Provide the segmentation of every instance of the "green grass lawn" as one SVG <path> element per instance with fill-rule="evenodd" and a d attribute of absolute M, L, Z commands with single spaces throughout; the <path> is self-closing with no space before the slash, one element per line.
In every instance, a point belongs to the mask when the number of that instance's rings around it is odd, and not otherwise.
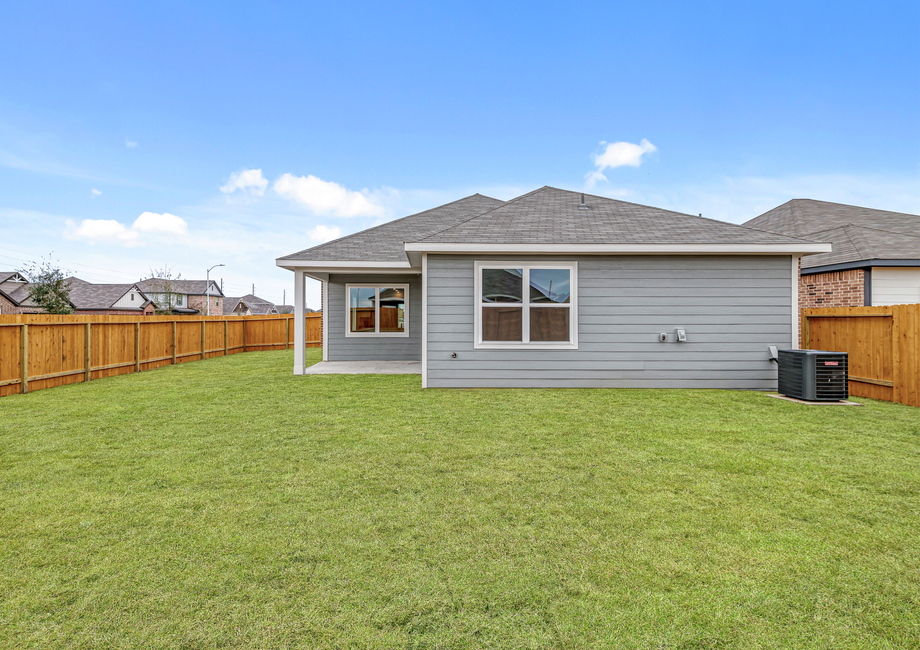
<path fill-rule="evenodd" d="M 240 355 L 0 399 L 0 647 L 63 648 L 478 648 L 915 648 L 920 646 L 920 409 L 866 400 L 864 407 L 804 406 L 749 392 L 646 390 L 421 390 L 418 376 L 291 376 L 292 352 Z"/>

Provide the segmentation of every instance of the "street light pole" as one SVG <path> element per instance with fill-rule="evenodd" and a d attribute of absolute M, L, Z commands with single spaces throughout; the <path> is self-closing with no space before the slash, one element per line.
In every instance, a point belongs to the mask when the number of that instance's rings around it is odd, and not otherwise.
<path fill-rule="evenodd" d="M 210 286 L 209 275 L 210 271 L 217 267 L 221 267 L 226 266 L 223 264 L 217 264 L 206 270 L 206 296 L 207 312 L 207 316 L 210 316 Z"/>

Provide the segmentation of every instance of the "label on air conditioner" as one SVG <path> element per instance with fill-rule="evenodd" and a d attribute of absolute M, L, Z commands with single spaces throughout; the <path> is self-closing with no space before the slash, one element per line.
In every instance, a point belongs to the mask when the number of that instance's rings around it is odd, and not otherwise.
<path fill-rule="evenodd" d="M 825 361 L 824 364 L 826 366 L 837 366 L 839 365 L 837 361 Z"/>

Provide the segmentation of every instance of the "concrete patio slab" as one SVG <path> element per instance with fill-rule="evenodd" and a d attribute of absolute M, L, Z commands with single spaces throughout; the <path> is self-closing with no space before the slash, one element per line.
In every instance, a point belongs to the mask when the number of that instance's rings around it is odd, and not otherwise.
<path fill-rule="evenodd" d="M 421 374 L 421 361 L 350 361 L 330 362 L 326 361 L 317 363 L 305 369 L 304 374 Z"/>

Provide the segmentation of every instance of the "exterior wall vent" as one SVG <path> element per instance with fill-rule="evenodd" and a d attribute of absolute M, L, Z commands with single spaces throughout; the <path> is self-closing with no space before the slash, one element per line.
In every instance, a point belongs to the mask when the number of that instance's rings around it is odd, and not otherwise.
<path fill-rule="evenodd" d="M 778 392 L 784 396 L 810 401 L 842 401 L 848 399 L 848 354 L 844 352 L 835 352 L 816 350 L 778 350 Z"/>

